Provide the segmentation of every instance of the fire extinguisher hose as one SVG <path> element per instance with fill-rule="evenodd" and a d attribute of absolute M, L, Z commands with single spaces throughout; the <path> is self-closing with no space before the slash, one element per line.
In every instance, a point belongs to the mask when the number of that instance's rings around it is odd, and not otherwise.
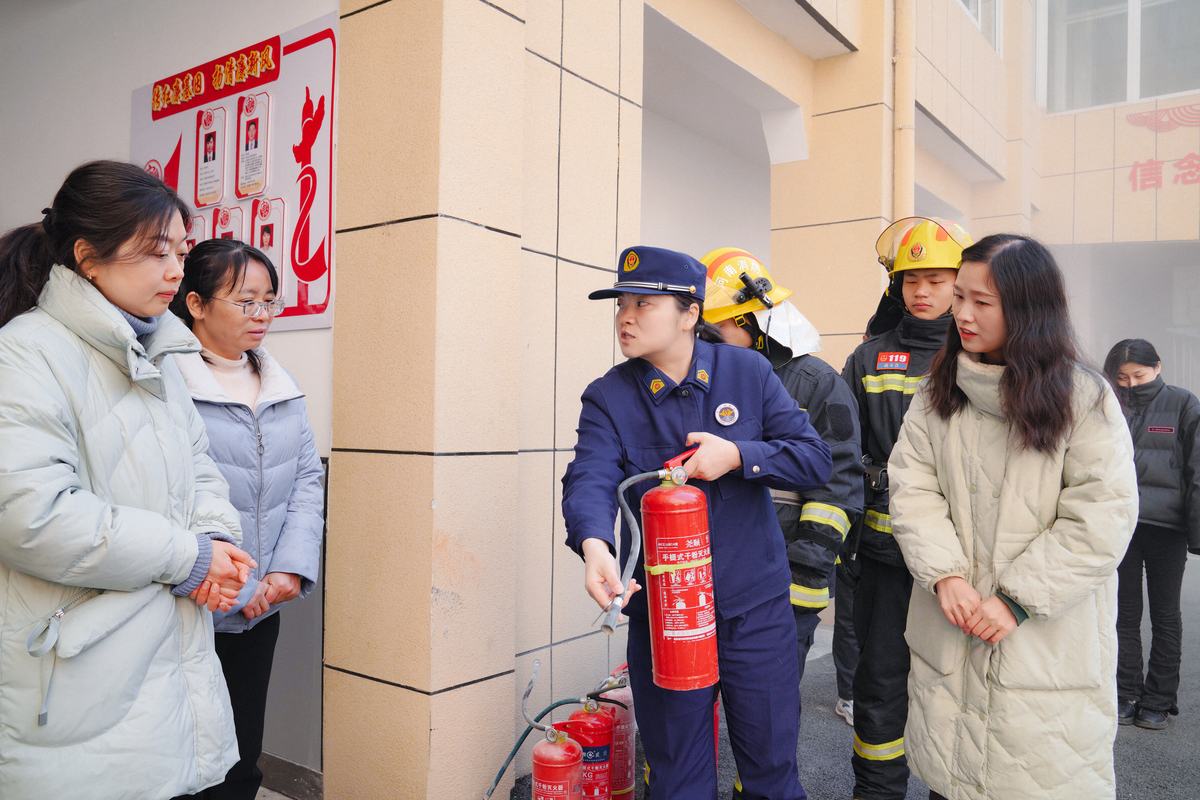
<path fill-rule="evenodd" d="M 667 468 L 630 476 L 618 486 L 618 501 L 621 509 L 625 516 L 630 532 L 630 553 L 621 580 L 625 594 L 613 598 L 605 613 L 601 628 L 607 634 L 612 634 L 615 630 L 621 610 L 629 594 L 629 585 L 641 551 L 642 536 L 638 522 L 626 499 L 626 490 L 633 484 L 647 480 L 668 478 L 672 474 Z"/>
<path fill-rule="evenodd" d="M 537 672 L 540 666 L 540 661 L 535 661 L 533 673 L 523 699 L 523 711 L 526 718 L 530 723 L 518 739 L 500 769 L 483 799 L 488 800 L 494 792 L 507 768 L 535 726 L 542 730 L 547 726 L 537 725 L 543 718 L 553 710 L 563 705 L 578 704 L 585 704 L 588 698 L 594 699 L 601 703 L 613 704 L 625 708 L 629 708 L 624 703 L 599 696 L 602 692 L 622 687 L 626 684 L 620 684 L 609 686 L 605 683 L 606 688 L 602 688 L 590 693 L 584 698 L 577 698 L 567 699 L 555 702 L 543 709 L 537 716 L 530 719 L 527 708 L 529 695 L 536 680 Z"/>

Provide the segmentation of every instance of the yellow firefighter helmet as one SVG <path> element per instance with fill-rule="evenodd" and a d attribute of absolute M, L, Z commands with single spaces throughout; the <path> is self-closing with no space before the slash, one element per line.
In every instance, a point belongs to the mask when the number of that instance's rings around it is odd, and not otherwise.
<path fill-rule="evenodd" d="M 741 249 L 728 247 L 714 250 L 700 259 L 707 269 L 704 319 L 713 324 L 759 310 L 765 310 L 785 300 L 792 294 L 791 290 L 778 286 L 766 268 L 751 254 Z"/>
<path fill-rule="evenodd" d="M 958 224 L 936 217 L 909 217 L 897 221 L 888 227 L 878 238 L 876 245 L 880 263 L 888 270 L 889 277 L 894 277 L 896 273 L 911 269 L 958 269 L 961 263 L 962 250 L 974 243 L 970 235 Z"/>

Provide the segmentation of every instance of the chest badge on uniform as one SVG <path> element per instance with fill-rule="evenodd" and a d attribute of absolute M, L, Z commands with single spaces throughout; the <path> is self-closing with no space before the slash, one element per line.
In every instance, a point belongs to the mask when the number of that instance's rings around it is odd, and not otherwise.
<path fill-rule="evenodd" d="M 716 408 L 715 415 L 716 421 L 723 426 L 729 426 L 733 424 L 738 420 L 739 412 L 735 405 L 729 403 L 723 403 Z"/>
<path fill-rule="evenodd" d="M 893 370 L 906 371 L 909 365 L 910 353 L 888 352 L 880 352 L 877 357 L 876 370 Z"/>
<path fill-rule="evenodd" d="M 1153 433 L 1175 433 L 1175 428 L 1173 427 L 1151 426 L 1147 428 L 1148 432 Z"/>

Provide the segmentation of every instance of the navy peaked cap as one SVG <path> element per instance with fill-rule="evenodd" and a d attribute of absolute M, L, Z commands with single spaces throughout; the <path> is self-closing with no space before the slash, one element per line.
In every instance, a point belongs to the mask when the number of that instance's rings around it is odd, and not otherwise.
<path fill-rule="evenodd" d="M 618 263 L 618 279 L 612 288 L 598 290 L 589 294 L 589 299 L 601 299 L 617 297 L 623 293 L 646 294 L 684 294 L 703 302 L 707 271 L 703 264 L 692 257 L 683 253 L 663 248 L 636 246 L 623 250 Z"/>

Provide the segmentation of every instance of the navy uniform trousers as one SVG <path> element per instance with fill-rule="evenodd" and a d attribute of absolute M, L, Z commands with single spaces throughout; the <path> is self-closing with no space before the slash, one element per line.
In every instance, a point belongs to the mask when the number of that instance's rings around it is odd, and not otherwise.
<path fill-rule="evenodd" d="M 807 796 L 798 779 L 797 750 L 799 727 L 799 666 L 796 643 L 797 634 L 788 593 L 783 594 L 730 619 L 716 623 L 720 680 L 716 686 L 692 691 L 669 691 L 653 685 L 648 621 L 630 618 L 627 653 L 636 718 L 650 772 L 650 789 L 655 800 L 717 800 L 717 785 L 713 705 L 720 690 L 745 800 L 806 800 Z"/>

